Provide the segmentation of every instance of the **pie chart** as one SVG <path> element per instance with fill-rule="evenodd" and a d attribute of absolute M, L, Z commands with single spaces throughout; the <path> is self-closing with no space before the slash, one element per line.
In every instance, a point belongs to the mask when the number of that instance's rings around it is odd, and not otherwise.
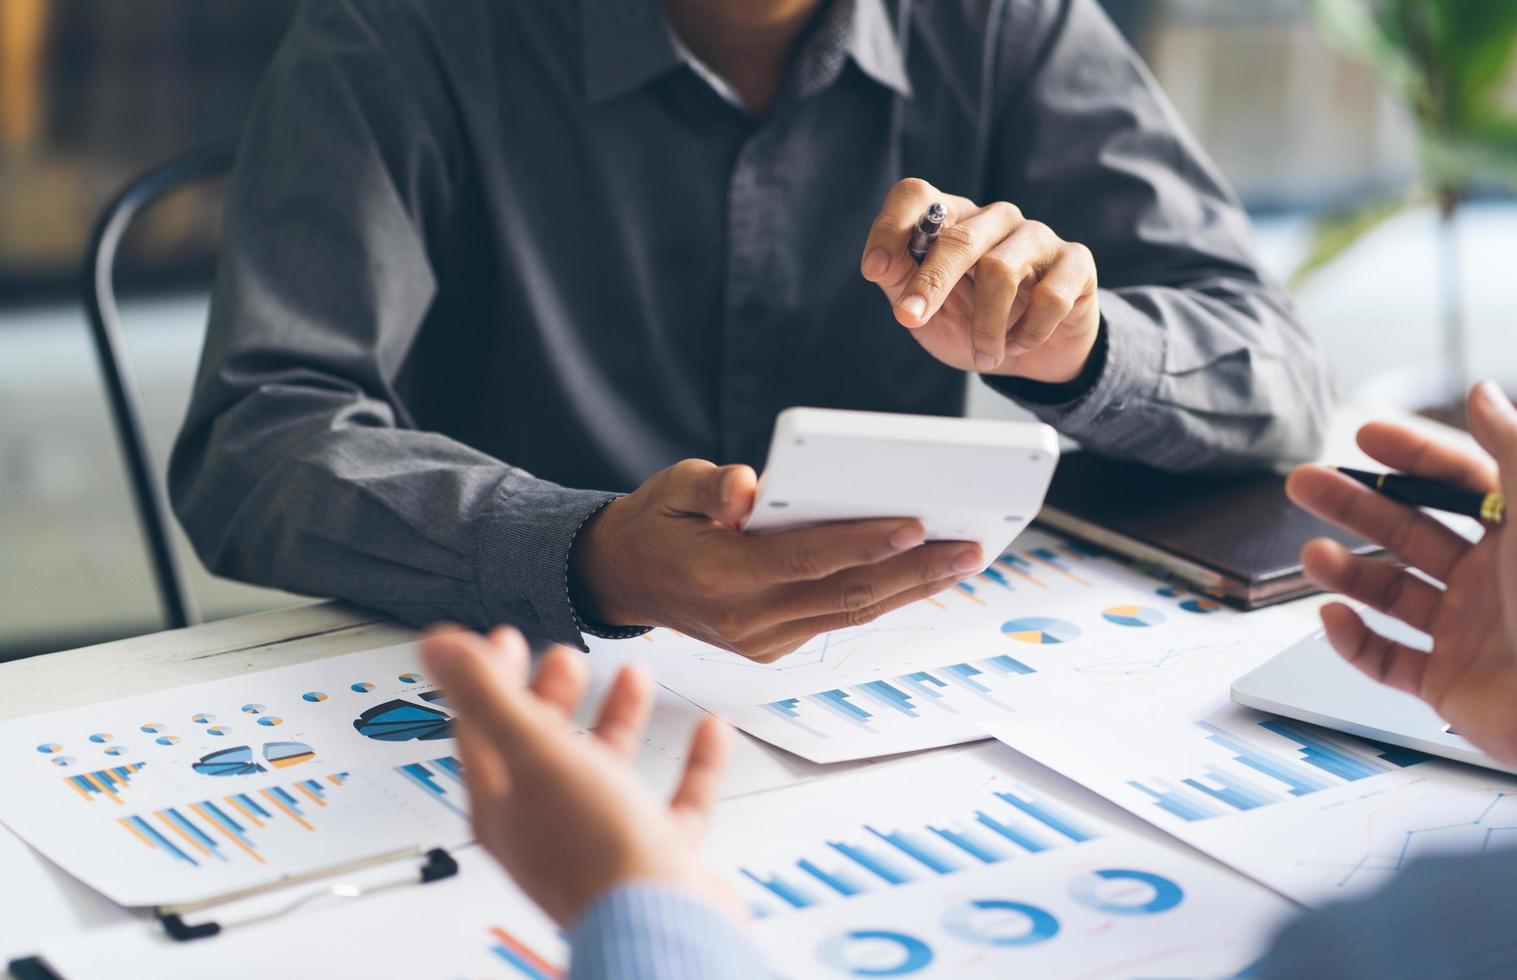
<path fill-rule="evenodd" d="M 1154 626 L 1164 622 L 1165 616 L 1159 611 L 1149 607 L 1134 605 L 1120 605 L 1109 607 L 1103 611 L 1102 615 L 1107 621 L 1120 626 L 1141 628 Z"/>
<path fill-rule="evenodd" d="M 1199 614 L 1208 614 L 1220 608 L 1220 604 L 1213 600 L 1205 598 L 1196 597 L 1186 599 L 1180 603 L 1180 608 L 1188 612 Z"/>
<path fill-rule="evenodd" d="M 302 695 L 303 700 L 313 703 L 318 703 L 327 700 L 328 696 L 323 692 L 315 691 L 311 691 Z"/>
<path fill-rule="evenodd" d="M 273 766 L 277 768 L 284 768 L 306 762 L 314 757 L 314 751 L 308 744 L 297 742 L 269 742 L 264 745 L 263 752 L 264 758 Z"/>
<path fill-rule="evenodd" d="M 1070 642 L 1080 637 L 1082 631 L 1070 622 L 1054 618 L 1044 617 L 1022 617 L 1005 622 L 1001 628 L 1003 633 L 1010 638 L 1019 642 L 1042 645 Z"/>

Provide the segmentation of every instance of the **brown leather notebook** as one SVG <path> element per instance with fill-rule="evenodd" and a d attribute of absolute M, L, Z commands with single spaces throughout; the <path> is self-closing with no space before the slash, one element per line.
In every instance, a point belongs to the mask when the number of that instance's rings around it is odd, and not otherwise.
<path fill-rule="evenodd" d="M 1380 547 L 1314 517 L 1291 503 L 1284 492 L 1284 477 L 1271 473 L 1230 476 L 1175 475 L 1137 464 L 1110 460 L 1087 452 L 1067 453 L 1060 461 L 1037 522 L 1157 569 L 1197 589 L 1247 610 L 1317 592 L 1304 576 L 1299 561 L 1300 548 L 1313 537 L 1330 537 L 1361 555 L 1379 552 Z"/>

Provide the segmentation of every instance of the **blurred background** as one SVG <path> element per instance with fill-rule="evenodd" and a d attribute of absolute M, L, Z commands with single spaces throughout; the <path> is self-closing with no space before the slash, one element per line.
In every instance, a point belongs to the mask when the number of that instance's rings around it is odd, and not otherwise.
<path fill-rule="evenodd" d="M 158 629 L 158 608 L 79 299 L 79 265 L 91 227 L 104 204 L 130 179 L 156 163 L 235 131 L 294 6 L 292 0 L 0 0 L 0 660 Z M 1420 102 L 1372 26 L 1352 15 L 1357 0 L 1106 0 L 1106 5 L 1255 216 L 1260 250 L 1273 274 L 1292 281 L 1304 265 L 1320 267 L 1294 284 L 1304 319 L 1323 341 L 1344 399 L 1395 399 L 1431 365 L 1509 379 L 1516 374 L 1517 208 L 1487 159 L 1464 169 L 1459 125 L 1475 120 Z M 183 413 L 203 331 L 207 286 L 214 260 L 220 187 L 213 184 L 164 201 L 129 234 L 118 273 L 130 350 L 160 467 Z M 208 619 L 306 600 L 209 578 L 191 556 L 194 590 Z M 1490 43 L 1492 30 L 1507 30 L 1512 0 L 1454 0 L 1493 19 L 1487 24 L 1461 23 L 1465 44 Z M 1478 78 L 1481 98 L 1517 106 L 1517 74 L 1500 58 Z M 1433 88 L 1447 92 L 1449 66 L 1466 64 L 1460 50 L 1420 50 Z M 1429 172 L 1429 135 L 1449 138 L 1448 168 Z M 978 392 L 975 411 L 1002 415 L 1007 408 Z M 1379 4 L 1399 16 L 1432 0 Z M 1463 325 L 1458 345 L 1448 339 L 1451 316 Z"/>

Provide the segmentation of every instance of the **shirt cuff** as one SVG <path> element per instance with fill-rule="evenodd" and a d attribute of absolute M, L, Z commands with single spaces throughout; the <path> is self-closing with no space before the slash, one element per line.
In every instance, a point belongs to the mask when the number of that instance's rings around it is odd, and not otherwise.
<path fill-rule="evenodd" d="M 480 529 L 476 559 L 476 583 L 484 610 L 492 623 L 514 625 L 534 637 L 587 649 L 567 591 L 567 572 L 570 549 L 578 530 L 593 513 L 618 494 L 609 492 L 569 489 L 516 472 L 506 477 L 497 488 L 495 505 Z"/>
<path fill-rule="evenodd" d="M 1112 291 L 1099 291 L 1106 348 L 1104 362 L 1089 389 L 1067 401 L 1052 403 L 1022 396 L 1018 379 L 993 376 L 981 376 L 992 389 L 1019 402 L 1039 419 L 1087 447 L 1123 457 L 1122 446 L 1149 424 L 1146 418 L 1163 371 L 1165 344 L 1164 328 Z"/>
<path fill-rule="evenodd" d="M 641 636 L 651 631 L 651 626 L 611 626 L 594 622 L 581 615 L 574 601 L 573 590 L 570 586 L 570 570 L 566 560 L 564 589 L 566 598 L 576 625 L 581 632 L 601 639 L 628 639 Z M 569 552 L 571 556 L 579 534 L 590 520 L 612 500 L 617 499 L 613 496 L 603 501 L 585 516 L 571 539 Z"/>
<path fill-rule="evenodd" d="M 571 951 L 568 980 L 766 980 L 769 976 L 761 955 L 748 937 L 725 913 L 670 885 L 645 881 L 623 884 L 598 898 L 567 933 Z"/>

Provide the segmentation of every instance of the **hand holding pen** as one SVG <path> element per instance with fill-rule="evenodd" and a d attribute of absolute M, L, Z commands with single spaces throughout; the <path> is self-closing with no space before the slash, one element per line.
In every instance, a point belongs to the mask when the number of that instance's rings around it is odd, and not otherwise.
<path fill-rule="evenodd" d="M 1472 432 L 1485 453 L 1432 439 L 1418 430 L 1383 422 L 1367 424 L 1357 434 L 1361 450 L 1397 475 L 1368 474 L 1370 487 L 1359 476 L 1311 463 L 1294 470 L 1286 484 L 1290 497 L 1306 510 L 1385 546 L 1392 561 L 1354 554 L 1330 539 L 1312 540 L 1301 553 L 1307 575 L 1325 590 L 1342 594 L 1401 621 L 1432 638 L 1430 653 L 1375 632 L 1356 610 L 1341 602 L 1328 602 L 1320 612 L 1328 641 L 1345 659 L 1375 679 L 1423 699 L 1462 736 L 1507 764 L 1517 764 L 1517 727 L 1510 722 L 1517 699 L 1517 537 L 1496 521 L 1495 501 L 1517 490 L 1517 408 L 1493 385 L 1484 382 L 1472 391 L 1467 406 Z M 1419 505 L 1466 513 L 1486 507 L 1486 534 L 1473 542 L 1414 506 Z"/>
<path fill-rule="evenodd" d="M 888 195 L 866 241 L 861 262 L 862 275 L 882 288 L 898 320 L 938 360 L 960 370 L 1018 376 L 1054 384 L 1078 378 L 1093 348 L 1100 323 L 1095 262 L 1089 248 L 1062 240 L 1049 226 L 1026 218 L 1013 203 L 994 202 L 982 207 L 966 198 L 944 193 L 921 179 L 900 180 Z"/>

